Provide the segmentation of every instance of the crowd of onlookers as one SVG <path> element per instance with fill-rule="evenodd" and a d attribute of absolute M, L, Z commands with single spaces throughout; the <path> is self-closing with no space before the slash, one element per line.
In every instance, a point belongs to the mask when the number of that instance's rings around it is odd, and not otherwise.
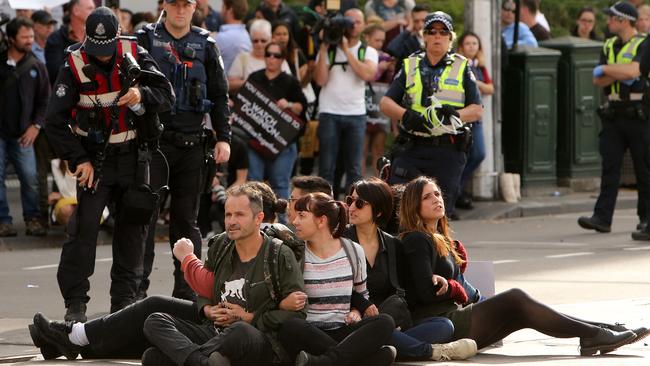
<path fill-rule="evenodd" d="M 210 207 L 219 204 L 223 189 L 250 180 L 267 180 L 280 198 L 288 198 L 289 181 L 293 175 L 317 173 L 329 181 L 338 194 L 364 175 L 379 174 L 375 162 L 386 153 L 385 148 L 397 131 L 397 122 L 373 115 L 373 99 L 402 67 L 402 59 L 422 48 L 424 17 L 433 10 L 412 0 L 368 0 L 362 8 L 356 0 L 341 1 L 341 12 L 352 21 L 345 41 L 350 52 L 323 47 L 313 33 L 320 20 L 328 15 L 324 0 L 310 0 L 306 7 L 295 10 L 279 0 L 263 0 L 257 8 L 250 8 L 246 0 L 224 0 L 221 9 L 213 9 L 207 0 L 198 0 L 192 24 L 209 30 L 220 50 L 228 80 L 231 100 L 251 77 L 280 103 L 305 122 L 299 139 L 289 142 L 285 149 L 272 161 L 249 148 L 251 137 L 237 126 L 233 126 L 232 153 L 229 163 L 221 167 L 214 180 L 212 193 L 203 196 L 200 219 L 203 235 L 212 230 L 211 222 L 219 212 Z M 21 196 L 28 235 L 45 235 L 50 222 L 66 222 L 66 214 L 75 206 L 74 193 L 64 188 L 66 175 L 56 173 L 54 189 L 48 189 L 47 176 L 54 171 L 66 173 L 65 163 L 55 160 L 44 134 L 38 132 L 42 126 L 34 116 L 42 115 L 45 107 L 36 105 L 31 117 L 35 130 L 26 124 L 14 131 L 6 126 L 15 124 L 4 109 L 0 137 L 2 153 L 15 167 L 21 182 Z M 95 7 L 94 0 L 71 0 L 65 7 L 61 25 L 45 10 L 16 10 L 16 16 L 31 19 L 34 40 L 28 42 L 35 57 L 46 66 L 50 84 L 55 80 L 67 47 L 84 39 L 84 20 Z M 534 46 L 551 37 L 549 24 L 541 10 L 541 0 L 522 0 L 519 7 L 518 44 Z M 468 31 L 458 37 L 454 47 L 455 51 L 468 58 L 482 95 L 495 93 L 483 53 L 481 35 Z M 472 123 L 474 141 L 462 179 L 457 205 L 462 208 L 472 208 L 471 191 L 465 188 L 486 154 L 481 123 Z M 122 35 L 133 35 L 145 25 L 160 20 L 162 0 L 158 0 L 157 10 L 135 13 L 118 5 L 113 9 L 119 17 Z M 572 36 L 597 40 L 603 38 L 596 26 L 596 10 L 585 6 L 578 14 Z M 502 36 L 507 47 L 512 48 L 516 8 L 513 0 L 504 0 L 501 5 Z M 16 236 L 3 188 L 0 192 L 0 236 Z M 637 0 L 639 19 L 636 25 L 642 33 L 650 28 L 650 7 Z M 290 77 L 279 87 L 255 72 L 270 69 Z M 0 167 L 0 180 L 6 180 L 3 158 Z M 18 154 L 22 149 L 33 150 L 29 156 Z M 9 35 L 9 45 L 18 43 Z M 18 140 L 18 144 L 5 143 L 12 139 Z M 360 87 L 365 97 L 358 97 Z"/>

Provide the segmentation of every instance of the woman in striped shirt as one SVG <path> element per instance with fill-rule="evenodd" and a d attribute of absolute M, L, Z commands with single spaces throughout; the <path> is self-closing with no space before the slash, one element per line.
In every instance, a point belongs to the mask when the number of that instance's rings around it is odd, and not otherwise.
<path fill-rule="evenodd" d="M 305 301 L 310 302 L 306 319 L 291 319 L 283 324 L 278 337 L 291 357 L 296 357 L 296 365 L 390 365 L 394 360 L 396 352 L 394 347 L 386 345 L 395 326 L 392 318 L 384 314 L 362 318 L 360 312 L 351 306 L 351 299 L 353 290 L 367 299 L 365 254 L 359 245 L 341 236 L 347 222 L 347 210 L 345 204 L 322 193 L 312 193 L 298 200 L 295 204 L 297 216 L 293 223 L 298 237 L 306 241 L 304 265 L 305 293 L 294 293 L 288 296 L 280 306 L 305 306 Z"/>

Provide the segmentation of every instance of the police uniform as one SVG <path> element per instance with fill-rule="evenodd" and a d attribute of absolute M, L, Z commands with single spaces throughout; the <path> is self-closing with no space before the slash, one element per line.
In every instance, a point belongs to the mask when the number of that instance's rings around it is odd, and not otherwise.
<path fill-rule="evenodd" d="M 638 192 L 638 214 L 642 222 L 647 220 L 646 210 L 650 205 L 650 149 L 650 110 L 643 104 L 644 94 L 648 92 L 646 79 L 641 78 L 628 85 L 618 80 L 603 89 L 607 102 L 599 111 L 602 123 L 602 129 L 599 135 L 599 148 L 602 159 L 601 187 L 592 218 L 581 217 L 578 222 L 584 228 L 609 232 L 614 212 L 620 181 L 620 175 L 624 153 L 629 148 L 633 162 Z M 627 64 L 633 62 L 639 62 L 646 46 L 646 34 L 637 34 L 624 43 L 617 37 L 609 38 L 604 44 L 599 65 L 612 64 Z"/>
<path fill-rule="evenodd" d="M 407 128 L 402 121 L 398 124 L 399 132 L 391 153 L 392 161 L 389 184 L 405 183 L 421 175 L 435 177 L 444 195 L 445 206 L 448 214 L 452 213 L 457 195 L 460 178 L 466 162 L 469 143 L 469 132 L 434 136 L 416 129 Z M 448 53 L 435 65 L 431 64 L 425 53 L 416 53 L 403 60 L 403 67 L 393 81 L 385 96 L 390 98 L 403 107 L 424 114 L 426 108 L 431 105 L 430 96 L 434 95 L 444 105 L 451 105 L 457 110 L 472 104 L 482 104 L 475 79 L 463 56 L 453 53 Z"/>
<path fill-rule="evenodd" d="M 157 75 L 142 82 L 139 87 L 142 104 L 149 114 L 170 110 L 173 100 L 171 85 L 158 70 L 156 63 L 145 50 L 137 46 L 135 39 L 117 38 L 118 20 L 109 8 L 101 7 L 92 12 L 86 23 L 87 35 L 85 43 L 71 46 L 65 63 L 57 77 L 52 98 L 48 106 L 46 132 L 58 156 L 69 162 L 70 170 L 74 172 L 81 163 L 91 162 L 94 170 L 94 185 L 92 189 L 77 187 L 78 206 L 67 228 L 69 239 L 63 245 L 57 278 L 67 309 L 66 320 L 85 321 L 85 305 L 88 301 L 89 277 L 93 274 L 97 239 L 102 211 L 111 202 L 115 204 L 116 221 L 113 242 L 111 277 L 111 309 L 116 310 L 133 302 L 142 276 L 143 242 L 147 227 L 130 223 L 122 214 L 122 196 L 135 181 L 138 151 L 135 115 L 127 106 L 116 106 L 124 78 L 120 68 L 127 53 L 135 57 L 142 70 L 151 71 Z M 115 56 L 107 63 L 99 62 L 93 55 L 104 56 L 97 49 Z"/>
<path fill-rule="evenodd" d="M 138 43 L 147 49 L 160 66 L 161 70 L 172 83 L 177 99 L 172 111 L 160 115 L 164 130 L 160 143 L 160 149 L 164 157 L 155 153 L 152 164 L 152 186 L 169 186 L 171 198 L 170 223 L 169 239 L 171 247 L 179 238 L 186 237 L 192 240 L 195 254 L 200 258 L 201 254 L 201 236 L 197 225 L 198 201 L 206 161 L 204 148 L 203 121 L 205 113 L 209 113 L 217 141 L 230 142 L 229 110 L 227 104 L 227 81 L 220 54 L 215 42 L 203 28 L 194 27 L 180 39 L 174 38 L 165 28 L 164 23 L 148 24 L 137 33 Z M 149 284 L 148 278 L 153 264 L 155 223 L 154 219 L 147 239 L 141 297 L 145 294 Z M 178 260 L 173 257 L 175 282 L 172 296 L 191 299 L 192 292 L 183 277 Z M 205 146 L 209 150 L 215 146 L 210 146 Z"/>

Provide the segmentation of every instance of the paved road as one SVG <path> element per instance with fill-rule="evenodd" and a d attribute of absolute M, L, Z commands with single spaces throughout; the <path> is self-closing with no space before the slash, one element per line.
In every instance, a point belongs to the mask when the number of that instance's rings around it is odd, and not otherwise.
<path fill-rule="evenodd" d="M 513 287 L 522 288 L 534 297 L 563 311 L 580 317 L 609 321 L 619 321 L 634 325 L 650 325 L 650 244 L 631 241 L 629 234 L 636 224 L 634 210 L 622 210 L 617 213 L 612 234 L 598 234 L 579 229 L 576 224 L 577 214 L 573 214 L 494 221 L 462 221 L 454 223 L 455 235 L 469 248 L 470 260 L 494 261 L 497 292 Z M 48 249 L 20 250 L 0 253 L 0 289 L 3 295 L 0 304 L 0 356 L 34 353 L 33 349 L 20 345 L 30 344 L 24 326 L 37 310 L 56 318 L 63 317 L 63 308 L 55 278 L 59 249 Z M 577 339 L 557 340 L 533 331 L 520 331 L 507 338 L 501 348 L 489 349 L 472 360 L 477 364 L 537 364 L 541 362 L 552 365 L 650 365 L 650 349 L 642 342 L 622 349 L 609 357 L 577 358 Z M 91 280 L 91 299 L 88 314 L 100 314 L 109 308 L 108 293 L 110 260 L 110 246 L 102 246 L 98 248 L 96 273 Z M 169 294 L 171 290 L 171 263 L 169 249 L 165 244 L 158 245 L 151 293 Z"/>

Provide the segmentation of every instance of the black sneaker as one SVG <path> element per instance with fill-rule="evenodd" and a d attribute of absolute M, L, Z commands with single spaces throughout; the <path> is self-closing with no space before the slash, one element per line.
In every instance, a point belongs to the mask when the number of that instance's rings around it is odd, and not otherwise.
<path fill-rule="evenodd" d="M 55 346 L 49 343 L 44 337 L 35 324 L 31 324 L 27 326 L 34 345 L 39 348 L 42 355 L 45 360 L 56 359 L 62 355 Z"/>
<path fill-rule="evenodd" d="M 380 366 L 384 365 L 388 366 L 393 364 L 397 354 L 397 350 L 394 346 L 384 345 L 374 354 L 368 358 L 369 364 Z"/>
<path fill-rule="evenodd" d="M 157 348 L 155 347 L 150 347 L 142 354 L 142 366 L 175 366 L 175 363 L 168 357 Z"/>
<path fill-rule="evenodd" d="M 65 321 L 85 323 L 87 321 L 86 312 L 87 308 L 86 304 L 81 302 L 80 302 L 70 304 L 66 309 L 66 313 L 64 317 Z"/>
<path fill-rule="evenodd" d="M 71 360 L 76 359 L 81 350 L 81 347 L 71 343 L 68 336 L 72 329 L 72 322 L 63 322 L 51 321 L 45 317 L 42 313 L 35 313 L 33 320 L 34 327 L 30 328 L 30 332 L 34 332 L 37 339 L 45 341 L 55 348 L 62 355 Z"/>
<path fill-rule="evenodd" d="M 578 219 L 578 223 L 580 227 L 590 230 L 594 230 L 601 233 L 607 233 L 611 232 L 611 225 L 606 223 L 597 217 L 595 216 L 589 217 L 583 216 Z"/>

